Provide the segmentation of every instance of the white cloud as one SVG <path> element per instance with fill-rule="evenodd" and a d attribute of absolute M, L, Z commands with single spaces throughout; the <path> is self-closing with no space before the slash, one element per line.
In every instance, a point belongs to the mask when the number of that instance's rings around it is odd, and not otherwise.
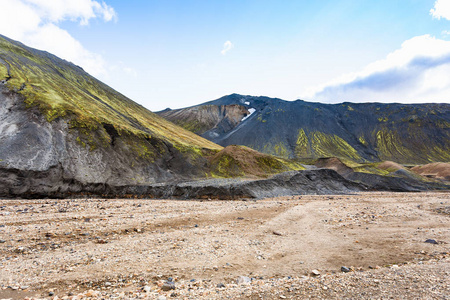
<path fill-rule="evenodd" d="M 449 20 L 450 20 L 450 0 L 436 0 L 434 4 L 434 9 L 433 7 L 430 11 L 430 14 L 435 18 L 439 19 L 443 18 Z"/>
<path fill-rule="evenodd" d="M 389 102 L 450 102 L 450 41 L 441 40 L 429 35 L 415 37 L 402 43 L 401 48 L 391 53 L 384 59 L 368 65 L 362 71 L 344 75 L 324 85 L 311 89 L 302 95 L 302 99 L 329 102 L 337 102 L 348 101 L 359 102 L 366 101 Z"/>
<path fill-rule="evenodd" d="M 90 0 L 0 0 L 1 15 L 0 18 L 0 33 L 10 38 L 20 41 L 29 46 L 47 51 L 83 67 L 88 72 L 95 76 L 106 74 L 106 64 L 100 55 L 91 52 L 84 48 L 81 43 L 74 38 L 69 33 L 58 26 L 58 23 L 67 20 L 77 22 L 81 25 L 88 25 L 90 20 L 98 18 L 102 19 L 106 21 L 116 20 L 117 16 L 113 8 L 102 2 Z"/>
<path fill-rule="evenodd" d="M 222 55 L 226 55 L 227 52 L 231 50 L 231 49 L 235 47 L 234 46 L 231 41 L 226 41 L 223 46 L 223 50 L 221 52 Z"/>

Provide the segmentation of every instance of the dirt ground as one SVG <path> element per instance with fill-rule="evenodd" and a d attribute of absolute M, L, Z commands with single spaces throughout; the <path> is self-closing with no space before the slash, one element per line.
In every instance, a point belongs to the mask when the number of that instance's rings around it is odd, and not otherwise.
<path fill-rule="evenodd" d="M 223 201 L 133 200 L 128 199 L 0 200 L 0 298 L 22 299 L 26 297 L 76 299 L 87 297 L 98 298 L 203 299 L 275 299 L 312 297 L 317 298 L 357 298 L 410 297 L 448 299 L 450 292 L 450 192 L 428 192 L 424 193 L 364 193 L 352 195 L 283 197 L 260 200 Z M 163 285 L 170 277 L 177 289 L 165 291 Z M 245 284 L 235 284 L 239 276 L 248 276 L 252 281 Z M 350 268 L 350 273 L 341 273 L 342 266 Z M 405 288 L 403 294 L 397 294 L 399 285 Z M 407 293 L 412 286 L 419 290 L 412 294 Z M 391 285 L 393 289 L 392 294 L 383 294 Z M 436 243 L 425 243 L 430 238 Z M 312 270 L 321 274 L 314 277 Z M 307 289 L 309 294 L 301 296 Z M 365 285 L 368 280 L 373 284 Z"/>

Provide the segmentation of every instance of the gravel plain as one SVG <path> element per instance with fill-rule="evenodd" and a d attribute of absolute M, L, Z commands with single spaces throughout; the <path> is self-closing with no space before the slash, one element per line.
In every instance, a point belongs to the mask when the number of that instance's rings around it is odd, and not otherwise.
<path fill-rule="evenodd" d="M 424 192 L 420 193 L 360 193 L 352 195 L 319 196 L 315 195 L 232 201 L 191 200 L 97 199 L 72 199 L 0 200 L 0 299 L 85 299 L 272 299 L 390 299 L 450 299 L 450 192 Z"/>

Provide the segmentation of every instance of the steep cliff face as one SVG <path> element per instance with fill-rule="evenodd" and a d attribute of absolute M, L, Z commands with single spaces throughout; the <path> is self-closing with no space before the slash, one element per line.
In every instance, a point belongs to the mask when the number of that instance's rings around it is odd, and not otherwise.
<path fill-rule="evenodd" d="M 245 106 L 237 104 L 232 104 L 230 105 L 211 105 L 197 106 L 184 109 L 171 110 L 167 109 L 158 113 L 161 116 L 188 130 L 208 139 L 213 140 L 218 137 L 222 136 L 236 127 L 242 120 L 246 118 L 250 113 Z"/>
<path fill-rule="evenodd" d="M 353 103 L 331 104 L 312 103 L 301 101 L 285 101 L 273 98 L 246 96 L 233 94 L 195 107 L 179 110 L 179 116 L 167 115 L 165 117 L 182 125 L 190 111 L 208 106 L 238 105 L 246 108 L 249 116 L 228 131 L 212 136 L 203 135 L 208 139 L 223 146 L 235 144 L 247 146 L 262 152 L 287 158 L 312 159 L 324 157 L 337 157 L 359 162 L 390 160 L 406 164 L 417 164 L 439 161 L 450 162 L 450 104 L 409 104 Z"/>
<path fill-rule="evenodd" d="M 208 170 L 208 161 L 204 156 L 216 152 L 210 149 L 204 149 L 197 152 L 186 150 L 185 154 L 168 142 L 157 138 L 152 138 L 148 141 L 129 133 L 118 133 L 108 126 L 90 131 L 89 138 L 93 141 L 100 140 L 104 130 L 110 133 L 110 141 L 94 149 L 81 139 L 78 129 L 70 127 L 70 122 L 62 117 L 49 123 L 37 108 L 25 108 L 23 96 L 11 92 L 0 84 L 0 171 L 2 179 L 0 183 L 0 196 L 36 194 L 47 195 L 54 193 L 69 193 L 88 192 L 105 186 L 136 185 L 145 185 L 161 182 L 169 182 L 204 177 Z"/>

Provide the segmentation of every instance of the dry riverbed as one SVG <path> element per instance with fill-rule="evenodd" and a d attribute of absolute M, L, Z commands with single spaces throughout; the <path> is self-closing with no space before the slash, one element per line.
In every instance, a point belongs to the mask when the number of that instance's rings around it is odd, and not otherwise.
<path fill-rule="evenodd" d="M 0 299 L 47 298 L 79 299 L 84 298 L 209 299 L 374 298 L 390 298 L 450 299 L 450 192 L 430 192 L 426 193 L 364 193 L 353 195 L 280 197 L 261 200 L 221 201 L 137 200 L 126 199 L 0 200 Z"/>

